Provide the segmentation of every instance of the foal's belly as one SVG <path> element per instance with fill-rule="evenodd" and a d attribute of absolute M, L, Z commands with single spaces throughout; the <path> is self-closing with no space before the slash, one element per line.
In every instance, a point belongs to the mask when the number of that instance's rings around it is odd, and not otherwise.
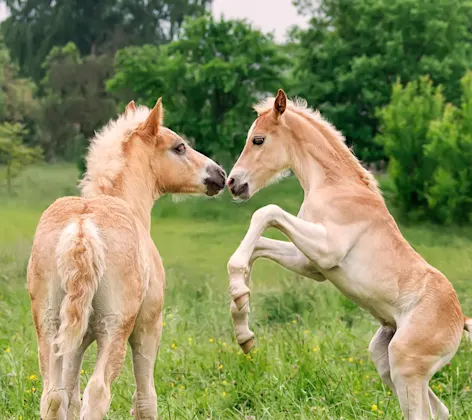
<path fill-rule="evenodd" d="M 363 276 L 360 277 L 347 275 L 341 268 L 337 267 L 328 271 L 325 275 L 337 289 L 356 304 L 369 312 L 384 325 L 396 326 L 396 309 L 394 303 L 398 294 L 395 286 L 390 286 L 384 282 L 373 280 Z"/>

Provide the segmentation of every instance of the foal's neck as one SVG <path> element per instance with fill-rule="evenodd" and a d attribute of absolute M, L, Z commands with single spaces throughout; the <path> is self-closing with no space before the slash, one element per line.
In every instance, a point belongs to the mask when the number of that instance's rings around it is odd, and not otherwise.
<path fill-rule="evenodd" d="M 311 192 L 325 185 L 339 185 L 349 183 L 353 183 L 366 186 L 370 181 L 371 176 L 360 164 L 345 145 L 342 139 L 334 137 L 341 135 L 330 127 L 323 126 L 324 122 L 319 123 L 312 121 L 301 115 L 291 113 L 288 122 L 291 126 L 292 159 L 291 168 L 298 178 L 305 193 L 305 198 Z"/>
<path fill-rule="evenodd" d="M 145 181 L 143 180 L 137 182 L 128 180 L 128 182 L 124 181 L 122 194 L 119 198 L 123 199 L 131 208 L 146 230 L 150 233 L 151 219 L 151 212 L 154 202 L 159 197 L 155 197 L 152 191 L 145 185 Z"/>

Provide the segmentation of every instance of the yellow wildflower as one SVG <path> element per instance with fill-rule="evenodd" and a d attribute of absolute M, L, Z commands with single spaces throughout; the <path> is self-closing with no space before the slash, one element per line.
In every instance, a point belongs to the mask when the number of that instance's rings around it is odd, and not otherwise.
<path fill-rule="evenodd" d="M 33 374 L 29 376 L 29 380 L 32 381 L 33 381 L 37 380 L 37 376 L 34 374 Z"/>
<path fill-rule="evenodd" d="M 223 366 L 222 364 L 219 364 L 217 369 L 220 370 L 222 370 Z"/>
<path fill-rule="evenodd" d="M 470 389 L 470 386 L 466 386 L 465 389 L 467 391 L 471 390 Z"/>
<path fill-rule="evenodd" d="M 11 351 L 11 349 L 10 348 L 6 348 L 5 351 L 6 353 L 10 353 Z"/>
<path fill-rule="evenodd" d="M 375 404 L 374 403 L 371 407 L 371 410 L 374 411 L 378 411 L 378 406 Z"/>
<path fill-rule="evenodd" d="M 222 384 L 225 385 L 227 384 L 227 381 L 225 380 L 223 380 Z"/>
<path fill-rule="evenodd" d="M 191 343 L 193 340 L 193 338 L 191 337 L 188 338 L 189 343 Z"/>
<path fill-rule="evenodd" d="M 162 326 L 166 326 L 166 322 L 164 322 L 166 321 L 162 322 Z"/>
<path fill-rule="evenodd" d="M 315 346 L 313 349 L 314 352 L 318 352 L 320 349 L 320 347 L 319 346 Z"/>
<path fill-rule="evenodd" d="M 309 332 L 309 330 L 304 330 L 304 334 L 308 334 Z"/>
<path fill-rule="evenodd" d="M 214 341 L 213 337 L 212 339 L 211 337 L 209 340 L 210 343 L 213 343 Z"/>
<path fill-rule="evenodd" d="M 171 389 L 172 387 L 173 389 L 175 385 L 172 381 L 170 384 Z"/>
<path fill-rule="evenodd" d="M 222 393 L 223 398 L 224 396 L 225 398 L 227 394 L 224 390 Z"/>
<path fill-rule="evenodd" d="M 182 389 L 185 389 L 185 387 L 186 386 L 182 385 L 181 384 L 180 389 L 184 390 Z"/>
<path fill-rule="evenodd" d="M 175 343 L 172 343 L 171 348 L 173 349 L 177 349 L 177 347 Z"/>
<path fill-rule="evenodd" d="M 349 359 L 349 363 L 350 361 L 351 363 L 355 360 L 351 357 L 349 357 L 348 361 Z"/>
<path fill-rule="evenodd" d="M 25 393 L 30 394 L 31 391 L 29 389 L 25 391 L 27 392 Z"/>
<path fill-rule="evenodd" d="M 80 372 L 80 374 L 84 374 L 85 372 L 83 368 Z"/>
<path fill-rule="evenodd" d="M 293 320 L 292 323 L 295 324 L 297 323 L 297 320 Z"/>

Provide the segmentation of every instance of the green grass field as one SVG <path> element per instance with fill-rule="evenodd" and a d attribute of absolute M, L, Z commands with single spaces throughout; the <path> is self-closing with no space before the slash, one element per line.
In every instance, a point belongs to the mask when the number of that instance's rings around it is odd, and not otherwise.
<path fill-rule="evenodd" d="M 164 332 L 155 373 L 160 415 L 164 419 L 292 419 L 400 419 L 399 403 L 382 384 L 369 357 L 367 347 L 378 325 L 370 315 L 358 308 L 327 283 L 319 284 L 288 272 L 272 263 L 264 261 L 257 262 L 252 278 L 252 309 L 251 326 L 256 335 L 257 347 L 249 356 L 242 354 L 234 339 L 230 315 L 226 263 L 246 231 L 251 213 L 260 206 L 273 202 L 295 214 L 303 196 L 296 180 L 292 178 L 267 188 L 246 204 L 234 204 L 227 195 L 213 200 L 193 198 L 177 204 L 168 196 L 156 203 L 153 213 L 152 236 L 163 258 L 167 274 Z M 43 210 L 58 196 L 75 194 L 76 170 L 71 165 L 30 168 L 15 181 L 15 197 L 8 197 L 0 186 L 0 419 L 38 419 L 42 384 L 37 363 L 36 342 L 25 285 L 26 268 L 35 227 Z M 472 316 L 472 228 L 446 228 L 429 225 L 404 225 L 400 226 L 406 237 L 427 260 L 445 273 L 455 286 L 465 312 Z M 457 356 L 431 382 L 433 388 L 450 409 L 454 419 L 472 418 L 472 346 L 464 339 Z M 109 419 L 130 419 L 131 398 L 134 390 L 131 361 L 128 356 L 122 372 L 113 387 Z M 87 352 L 81 375 L 83 388 L 93 369 L 95 348 Z"/>

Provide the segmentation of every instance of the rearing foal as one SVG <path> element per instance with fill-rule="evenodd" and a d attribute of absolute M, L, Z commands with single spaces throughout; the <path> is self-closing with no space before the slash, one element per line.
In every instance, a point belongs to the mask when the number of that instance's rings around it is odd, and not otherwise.
<path fill-rule="evenodd" d="M 154 108 L 137 107 L 131 101 L 123 115 L 111 122 L 92 139 L 87 159 L 87 171 L 81 185 L 83 197 L 67 197 L 59 199 L 44 212 L 37 228 L 28 269 L 28 290 L 31 296 L 33 317 L 37 333 L 40 367 L 44 382 L 40 411 L 42 419 L 76 419 L 79 415 L 82 420 L 102 419 L 110 405 L 110 385 L 119 373 L 124 360 L 128 339 L 132 348 L 136 390 L 133 401 L 136 419 L 157 419 L 157 399 L 154 387 L 153 371 L 161 334 L 165 275 L 160 256 L 150 236 L 150 214 L 154 201 L 165 193 L 191 193 L 215 195 L 224 187 L 225 172 L 211 160 L 193 149 L 177 134 L 162 125 L 163 110 L 160 98 Z M 95 339 L 99 345 L 96 366 L 85 390 L 81 410 L 79 373 L 85 350 Z"/>
<path fill-rule="evenodd" d="M 252 348 L 254 335 L 248 328 L 249 277 L 252 265 L 257 258 L 268 258 L 293 271 L 318 281 L 330 280 L 343 294 L 370 312 L 381 324 L 369 347 L 374 363 L 382 379 L 398 397 L 404 417 L 409 420 L 426 420 L 431 416 L 441 419 L 448 418 L 448 410 L 428 386 L 431 376 L 448 362 L 457 351 L 463 330 L 472 328 L 472 321 L 464 316 L 452 285 L 443 274 L 426 262 L 403 238 L 393 218 L 389 213 L 373 176 L 363 168 L 345 145 L 343 136 L 304 103 L 291 103 L 281 89 L 277 96 L 254 107 L 259 115 L 249 131 L 246 146 L 228 178 L 228 185 L 234 196 L 244 199 L 249 198 L 281 172 L 291 168 L 299 179 L 304 191 L 304 200 L 297 218 L 272 204 L 254 212 L 248 232 L 228 264 L 233 302 L 231 308 L 237 339 L 246 353 Z M 268 227 L 275 227 L 284 233 L 292 242 L 278 241 L 260 237 Z"/>

